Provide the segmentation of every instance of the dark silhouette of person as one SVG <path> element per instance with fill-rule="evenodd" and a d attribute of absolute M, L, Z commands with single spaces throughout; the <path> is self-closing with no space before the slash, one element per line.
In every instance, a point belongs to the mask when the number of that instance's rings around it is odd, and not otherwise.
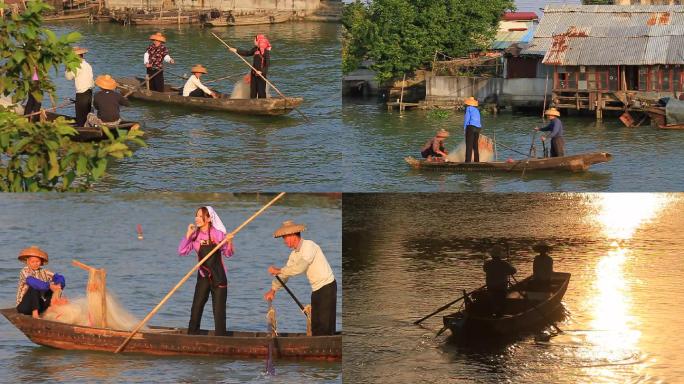
<path fill-rule="evenodd" d="M 548 290 L 550 286 L 553 273 L 553 260 L 549 255 L 552 246 L 542 240 L 533 246 L 533 250 L 539 253 L 534 259 L 533 264 L 533 279 L 535 287 L 542 290 Z"/>
<path fill-rule="evenodd" d="M 489 252 L 491 256 L 491 260 L 487 260 L 484 264 L 483 269 L 486 274 L 486 282 L 487 290 L 491 304 L 492 313 L 494 317 L 501 317 L 505 312 L 505 304 L 507 292 L 508 281 L 509 277 L 517 272 L 511 264 L 501 259 L 505 252 L 503 247 L 497 245 L 491 248 Z"/>

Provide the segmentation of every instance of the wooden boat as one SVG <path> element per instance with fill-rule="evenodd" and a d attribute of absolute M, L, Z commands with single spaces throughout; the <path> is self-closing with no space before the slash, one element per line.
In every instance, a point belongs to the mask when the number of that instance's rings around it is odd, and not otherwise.
<path fill-rule="evenodd" d="M 125 352 L 133 352 L 157 355 L 187 355 L 220 356 L 235 358 L 266 358 L 271 337 L 266 332 L 251 332 L 229 331 L 227 336 L 215 337 L 212 331 L 202 330 L 199 335 L 188 335 L 185 328 L 151 327 L 136 334 L 126 347 Z M 34 318 L 18 313 L 15 308 L 7 308 L 0 311 L 7 319 L 33 342 L 39 345 L 68 350 L 81 350 L 114 352 L 130 332 L 108 329 L 74 325 Z M 325 360 L 337 361 L 342 359 L 342 333 L 331 336 L 308 336 L 298 333 L 280 333 L 273 341 L 274 348 L 273 357 L 279 359 Z"/>
<path fill-rule="evenodd" d="M 419 160 L 410 156 L 405 158 L 405 161 L 412 167 L 416 169 L 422 169 L 457 172 L 519 172 L 542 171 L 566 171 L 577 172 L 586 171 L 591 165 L 609 161 L 613 158 L 611 154 L 603 152 L 595 152 L 562 157 L 544 158 L 534 158 L 510 161 L 511 162 L 502 161 L 470 163 Z"/>
<path fill-rule="evenodd" d="M 567 289 L 571 275 L 563 272 L 554 272 L 551 283 L 548 287 L 541 288 L 529 277 L 510 287 L 507 295 L 504 314 L 498 317 L 492 317 L 491 308 L 486 290 L 477 291 L 468 296 L 465 302 L 465 309 L 443 317 L 443 324 L 457 337 L 463 337 L 469 335 L 512 335 L 522 332 L 537 329 L 548 324 L 561 309 L 561 301 Z"/>
<path fill-rule="evenodd" d="M 95 142 L 107 139 L 107 137 L 101 127 L 78 127 L 74 126 L 78 133 L 76 136 L 72 137 L 72 141 L 89 142 Z M 141 125 L 137 122 L 129 121 L 122 121 L 120 124 L 114 127 L 110 127 L 110 132 L 116 137 L 118 134 L 118 130 L 122 130 L 126 131 L 139 129 Z M 49 112 L 46 112 L 47 120 L 51 121 L 55 120 L 59 117 L 63 117 L 68 120 L 75 120 L 75 117 L 66 115 Z"/>
<path fill-rule="evenodd" d="M 180 14 L 176 11 L 166 11 L 160 14 L 160 12 L 140 13 L 134 13 L 130 12 L 124 13 L 119 12 L 111 14 L 110 19 L 115 22 L 126 25 L 166 25 L 187 24 L 191 24 L 198 21 L 198 12 L 181 12 Z"/>
<path fill-rule="evenodd" d="M 219 13 L 219 17 L 216 17 L 216 12 L 207 13 L 200 16 L 200 20 L 205 27 L 222 27 L 231 26 L 254 25 L 282 23 L 286 22 L 296 17 L 296 13 L 292 11 L 281 11 L 234 15 L 230 10 L 226 13 Z"/>
<path fill-rule="evenodd" d="M 48 22 L 80 19 L 88 19 L 94 10 L 94 6 L 89 6 L 91 7 L 72 9 L 66 9 L 62 11 L 57 13 L 47 14 L 43 15 L 43 21 L 50 21 Z"/>
<path fill-rule="evenodd" d="M 232 99 L 227 95 L 219 94 L 220 98 L 190 97 L 185 97 L 181 95 L 178 89 L 167 85 L 164 92 L 149 91 L 145 89 L 141 89 L 130 94 L 129 98 L 155 102 L 179 105 L 196 109 L 225 111 L 243 114 L 260 115 L 283 115 L 288 113 L 303 103 L 303 99 L 298 97 L 280 98 L 250 99 Z M 118 86 L 122 93 L 126 93 L 131 90 L 136 89 L 144 79 L 140 78 L 116 78 Z"/>
<path fill-rule="evenodd" d="M 666 119 L 666 112 L 665 107 L 650 106 L 645 111 L 650 117 L 652 122 L 657 128 L 661 129 L 665 129 L 680 130 L 684 129 L 684 124 L 667 124 Z"/>

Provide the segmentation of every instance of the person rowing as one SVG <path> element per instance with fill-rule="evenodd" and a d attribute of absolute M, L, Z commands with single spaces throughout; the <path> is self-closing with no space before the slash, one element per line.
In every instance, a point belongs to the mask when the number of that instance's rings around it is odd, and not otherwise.
<path fill-rule="evenodd" d="M 218 98 L 217 94 L 201 83 L 200 76 L 207 73 L 207 69 L 200 64 L 197 64 L 191 68 L 192 75 L 188 79 L 185 84 L 182 93 L 183 97 L 207 97 Z"/>
<path fill-rule="evenodd" d="M 76 92 L 75 97 L 75 102 L 76 126 L 81 127 L 85 125 L 87 119 L 87 115 L 92 111 L 92 100 L 93 96 L 92 89 L 94 86 L 93 71 L 91 65 L 85 60 L 84 56 L 89 50 L 85 48 L 76 46 L 72 48 L 74 52 L 80 59 L 79 67 L 72 71 L 68 69 L 65 73 L 66 80 L 74 80 L 75 88 Z"/>
<path fill-rule="evenodd" d="M 264 34 L 258 34 L 254 40 L 254 47 L 248 50 L 237 49 L 231 47 L 230 50 L 242 56 L 253 56 L 253 66 L 255 70 L 251 70 L 250 74 L 247 80 L 250 84 L 250 98 L 266 98 L 266 82 L 262 77 L 267 77 L 267 73 L 270 66 L 271 44 Z"/>
<path fill-rule="evenodd" d="M 563 125 L 560 119 L 559 120 L 560 112 L 555 108 L 550 108 L 545 111 L 545 114 L 550 121 L 546 126 L 542 128 L 536 127 L 534 131 L 550 132 L 545 136 L 540 137 L 542 141 L 549 139 L 551 143 L 551 150 L 550 157 L 561 157 L 565 156 L 563 132 L 564 133 Z"/>
<path fill-rule="evenodd" d="M 166 62 L 172 64 L 176 62 L 170 57 L 168 49 L 165 44 L 166 38 L 159 31 L 148 38 L 153 41 L 148 47 L 144 55 L 144 63 L 146 67 L 147 75 L 151 78 L 149 86 L 150 90 L 160 92 L 164 92 L 164 84 L 163 63 Z"/>

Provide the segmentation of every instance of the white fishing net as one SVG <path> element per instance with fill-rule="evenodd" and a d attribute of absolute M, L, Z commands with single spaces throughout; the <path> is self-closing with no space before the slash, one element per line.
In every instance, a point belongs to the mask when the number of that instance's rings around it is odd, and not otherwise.
<path fill-rule="evenodd" d="M 100 273 L 96 270 L 90 270 L 86 293 L 86 297 L 79 297 L 74 299 L 70 299 L 67 303 L 51 306 L 43 313 L 42 318 L 69 324 L 130 331 L 139 323 L 139 320 L 125 309 L 116 298 L 106 290 L 104 273 Z M 102 300 L 104 296 L 107 300 Z"/>
<path fill-rule="evenodd" d="M 246 81 L 243 75 L 235 84 L 232 92 L 230 98 L 233 99 L 250 99 L 250 83 Z M 267 84 L 266 90 L 266 94 L 269 99 L 271 97 L 270 90 L 271 87 Z"/>
<path fill-rule="evenodd" d="M 489 138 L 483 135 L 480 135 L 478 149 L 479 147 L 479 162 L 489 162 L 494 160 L 494 148 L 493 141 Z M 465 158 L 466 145 L 463 140 L 453 151 L 451 151 L 447 157 L 448 161 L 453 162 L 464 162 Z"/>

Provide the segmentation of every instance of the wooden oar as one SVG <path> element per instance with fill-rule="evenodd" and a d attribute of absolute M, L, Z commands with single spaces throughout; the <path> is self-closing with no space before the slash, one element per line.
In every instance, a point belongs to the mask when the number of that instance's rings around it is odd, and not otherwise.
<path fill-rule="evenodd" d="M 243 61 L 247 65 L 260 77 L 278 93 L 284 100 L 288 98 L 280 92 L 280 90 L 267 79 L 261 72 L 257 70 L 246 60 L 238 53 L 232 51 L 232 47 L 230 47 L 227 43 L 214 33 L 212 31 L 212 35 L 217 38 L 220 42 Z M 292 107 L 303 116 L 305 120 L 310 121 L 310 119 L 300 110 L 296 107 Z"/>
<path fill-rule="evenodd" d="M 125 94 L 123 97 L 126 98 L 138 90 L 144 85 L 149 83 L 149 81 L 163 71 L 163 69 L 161 69 L 158 71 L 148 78 L 147 78 L 137 86 Z"/>
<path fill-rule="evenodd" d="M 425 320 L 443 311 L 454 304 L 462 300 L 467 296 L 465 295 L 464 295 L 453 301 L 439 308 L 430 314 L 418 320 L 414 321 L 414 324 L 417 325 L 424 321 Z M 469 295 L 486 287 L 486 284 L 470 292 L 468 295 Z"/>
<path fill-rule="evenodd" d="M 563 331 L 547 318 L 545 314 L 536 306 L 531 302 L 525 293 L 518 289 L 517 291 L 523 296 L 523 298 L 532 304 L 534 309 L 537 310 L 537 311 L 546 322 L 547 324 L 552 326 L 558 333 L 564 333 Z M 519 283 L 516 278 L 512 274 L 511 277 L 516 284 L 520 284 Z"/>
<path fill-rule="evenodd" d="M 196 270 L 218 250 L 230 239 L 259 215 L 283 196 L 286 192 L 282 192 L 274 198 L 246 220 L 239 226 L 231 232 L 218 244 L 201 260 L 194 266 L 158 304 L 135 328 L 124 341 L 116 350 L 115 353 L 121 352 L 133 337 L 156 313 L 185 281 L 187 281 Z"/>
<path fill-rule="evenodd" d="M 229 79 L 233 78 L 237 76 L 242 76 L 242 74 L 236 74 L 232 75 L 226 76 L 211 80 L 205 81 L 205 83 L 211 83 L 227 79 Z"/>
<path fill-rule="evenodd" d="M 57 109 L 65 107 L 75 102 L 75 100 L 70 99 L 70 100 L 59 105 L 46 109 L 42 109 L 36 112 L 26 115 L 23 116 L 26 117 L 33 117 L 31 116 L 39 115 L 45 112 L 49 112 L 57 110 Z"/>
<path fill-rule="evenodd" d="M 304 307 L 294 294 L 285 283 L 278 275 L 274 275 L 279 282 L 290 295 L 299 307 L 302 312 L 307 318 L 308 320 L 309 316 L 305 311 Z"/>

